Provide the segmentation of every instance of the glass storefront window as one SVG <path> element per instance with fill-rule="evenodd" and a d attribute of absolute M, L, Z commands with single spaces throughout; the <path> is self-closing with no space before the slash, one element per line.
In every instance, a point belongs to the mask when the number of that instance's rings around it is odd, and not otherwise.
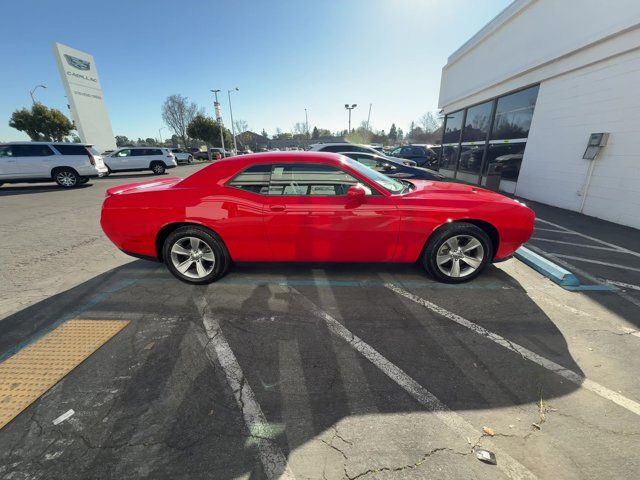
<path fill-rule="evenodd" d="M 485 172 L 492 172 L 499 173 L 503 180 L 507 180 L 516 181 L 518 177 L 520 168 L 522 162 L 524 151 L 526 146 L 526 142 L 518 142 L 520 143 L 500 144 L 490 144 L 488 150 Z"/>
<path fill-rule="evenodd" d="M 462 145 L 458 166 L 458 170 L 470 173 L 476 174 L 476 175 L 480 173 L 485 146 L 483 142 L 481 145 Z"/>
<path fill-rule="evenodd" d="M 485 103 L 469 108 L 466 116 L 465 123 L 462 135 L 462 142 L 474 142 L 479 141 L 483 142 L 486 140 L 491 124 L 491 117 L 493 101 L 490 101 Z"/>
<path fill-rule="evenodd" d="M 539 86 L 535 86 L 530 88 L 499 98 L 497 103 L 494 127 L 491 135 L 491 139 L 512 139 L 527 138 L 538 94 Z"/>
<path fill-rule="evenodd" d="M 445 119 L 443 139 L 443 144 L 452 143 L 458 143 L 460 140 L 460 135 L 461 129 L 464 112 L 462 109 L 461 111 L 455 112 L 451 114 L 446 115 Z"/>
<path fill-rule="evenodd" d="M 456 165 L 458 157 L 459 150 L 459 146 L 457 145 L 443 145 L 442 147 L 440 163 L 440 169 L 439 171 L 447 176 L 452 177 L 456 169 Z"/>

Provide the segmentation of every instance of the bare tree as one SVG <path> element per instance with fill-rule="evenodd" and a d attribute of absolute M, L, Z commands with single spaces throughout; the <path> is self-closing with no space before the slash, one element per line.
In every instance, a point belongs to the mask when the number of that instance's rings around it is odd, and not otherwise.
<path fill-rule="evenodd" d="M 433 133 L 439 129 L 441 125 L 441 121 L 431 112 L 427 112 L 418 119 L 418 122 L 426 134 Z"/>
<path fill-rule="evenodd" d="M 197 114 L 202 113 L 194 102 L 189 102 L 188 98 L 179 94 L 175 94 L 168 97 L 165 101 L 162 107 L 162 117 L 167 126 L 180 138 L 185 148 L 188 146 L 188 139 L 187 128 Z"/>
<path fill-rule="evenodd" d="M 248 131 L 249 129 L 248 123 L 244 120 L 240 119 L 239 120 L 235 120 L 234 124 L 236 132 L 237 135 L 242 133 Z"/>

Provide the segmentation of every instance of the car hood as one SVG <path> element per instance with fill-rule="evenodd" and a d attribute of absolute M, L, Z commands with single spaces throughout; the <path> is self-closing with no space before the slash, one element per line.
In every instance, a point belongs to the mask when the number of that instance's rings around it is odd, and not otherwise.
<path fill-rule="evenodd" d="M 178 177 L 168 177 L 163 179 L 139 182 L 121 185 L 109 188 L 106 192 L 107 197 L 114 195 L 133 193 L 144 191 L 152 191 L 163 190 L 172 187 L 183 180 Z"/>
<path fill-rule="evenodd" d="M 416 188 L 403 196 L 409 199 L 425 199 L 442 198 L 453 199 L 457 198 L 461 200 L 472 199 L 482 201 L 494 201 L 512 203 L 519 203 L 518 201 L 510 198 L 498 193 L 475 186 L 449 182 L 445 182 L 421 180 L 408 180 L 416 186 Z"/>

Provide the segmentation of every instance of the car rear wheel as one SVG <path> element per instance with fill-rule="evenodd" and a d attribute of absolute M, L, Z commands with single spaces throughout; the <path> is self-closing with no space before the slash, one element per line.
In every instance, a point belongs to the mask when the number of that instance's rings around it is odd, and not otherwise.
<path fill-rule="evenodd" d="M 155 175 L 161 175 L 165 173 L 166 168 L 163 162 L 152 162 L 150 166 L 152 171 Z"/>
<path fill-rule="evenodd" d="M 226 273 L 230 263 L 230 258 L 224 243 L 212 232 L 204 228 L 187 226 L 179 228 L 170 234 L 164 242 L 163 251 L 163 258 L 170 272 L 179 279 L 185 282 L 193 284 L 206 284 L 216 281 Z"/>
<path fill-rule="evenodd" d="M 487 234 L 477 226 L 469 223 L 455 222 L 437 231 L 428 241 L 422 257 L 422 264 L 433 277 L 442 282 L 449 283 L 461 283 L 472 279 L 479 275 L 493 257 L 493 246 Z"/>
<path fill-rule="evenodd" d="M 189 164 L 192 164 L 193 162 L 193 157 L 190 155 L 187 160 L 188 165 Z"/>
<path fill-rule="evenodd" d="M 53 178 L 58 185 L 64 188 L 72 188 L 77 186 L 80 182 L 80 177 L 75 170 L 65 167 L 63 168 L 59 168 L 54 171 Z"/>

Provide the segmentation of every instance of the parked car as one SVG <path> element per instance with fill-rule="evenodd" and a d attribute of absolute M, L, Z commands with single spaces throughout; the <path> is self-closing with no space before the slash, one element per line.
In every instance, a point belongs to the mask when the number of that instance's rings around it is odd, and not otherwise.
<path fill-rule="evenodd" d="M 534 212 L 516 200 L 471 185 L 390 178 L 360 163 L 341 155 L 312 152 L 278 152 L 242 156 L 233 161 L 215 162 L 184 179 L 172 178 L 115 186 L 108 189 L 102 208 L 101 225 L 105 233 L 118 248 L 131 255 L 163 261 L 174 276 L 186 282 L 196 284 L 210 283 L 222 277 L 232 261 L 347 262 L 381 262 L 420 263 L 432 276 L 443 282 L 458 283 L 475 278 L 489 262 L 507 259 L 533 234 Z"/>
<path fill-rule="evenodd" d="M 190 152 L 177 148 L 173 148 L 169 150 L 174 154 L 176 162 L 179 163 L 185 163 L 189 164 L 193 163 L 193 156 Z"/>
<path fill-rule="evenodd" d="M 209 149 L 211 154 L 211 159 L 214 160 L 216 159 L 216 155 L 219 154 L 221 158 L 225 158 L 233 155 L 230 150 L 226 150 L 218 147 L 214 147 Z M 205 151 L 199 151 L 193 154 L 194 159 L 203 160 L 209 160 L 209 154 Z"/>
<path fill-rule="evenodd" d="M 108 170 L 98 152 L 89 144 L 54 142 L 12 142 L 0 144 L 0 185 L 5 183 L 42 182 L 54 181 L 62 187 L 67 188 L 75 187 L 85 183 L 91 178 L 105 176 Z"/>
<path fill-rule="evenodd" d="M 164 174 L 166 169 L 175 168 L 177 165 L 174 154 L 168 148 L 154 147 L 123 147 L 115 151 L 103 159 L 110 172 L 132 171 L 151 170 L 154 174 L 159 175 Z"/>
<path fill-rule="evenodd" d="M 384 156 L 367 153 L 357 152 L 342 152 L 340 153 L 392 178 L 401 179 L 416 179 L 442 181 L 446 178 L 443 175 L 435 171 L 420 167 L 414 167 L 405 165 L 397 160 L 392 160 Z"/>
<path fill-rule="evenodd" d="M 340 143 L 322 143 L 310 145 L 309 151 L 326 152 L 331 152 L 335 153 L 344 152 L 359 152 L 383 155 L 377 150 L 369 146 L 344 142 Z M 409 166 L 415 166 L 417 165 L 415 161 L 408 159 L 402 159 L 402 163 Z"/>
<path fill-rule="evenodd" d="M 433 151 L 425 146 L 417 145 L 407 145 L 405 146 L 397 147 L 391 151 L 389 155 L 393 157 L 409 159 L 414 161 L 418 166 L 438 169 L 437 154 Z"/>

